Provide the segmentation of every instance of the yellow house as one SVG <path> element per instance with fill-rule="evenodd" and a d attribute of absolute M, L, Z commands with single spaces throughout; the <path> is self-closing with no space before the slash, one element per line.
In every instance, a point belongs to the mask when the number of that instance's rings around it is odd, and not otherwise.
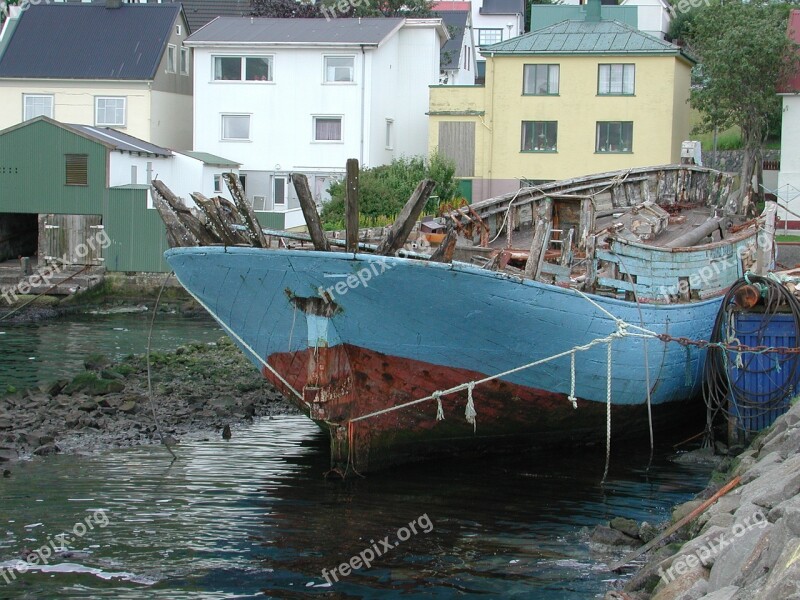
<path fill-rule="evenodd" d="M 600 0 L 590 0 L 585 20 L 566 21 L 481 49 L 488 58 L 484 86 L 431 86 L 429 113 L 429 147 L 456 161 L 457 175 L 472 183 L 463 191 L 476 201 L 519 189 L 521 185 L 620 169 L 679 162 L 681 142 L 689 137 L 690 72 L 694 61 L 677 47 L 619 22 L 600 19 Z"/>

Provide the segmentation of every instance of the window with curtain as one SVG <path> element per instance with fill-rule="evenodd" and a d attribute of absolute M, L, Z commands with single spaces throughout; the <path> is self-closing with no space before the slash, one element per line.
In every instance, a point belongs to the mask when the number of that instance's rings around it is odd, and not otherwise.
<path fill-rule="evenodd" d="M 214 81 L 224 81 L 273 82 L 273 56 L 215 56 L 213 60 L 214 68 L 213 77 Z"/>
<path fill-rule="evenodd" d="M 23 101 L 24 120 L 28 120 L 40 116 L 45 116 L 53 119 L 53 95 L 32 95 L 24 94 Z"/>
<path fill-rule="evenodd" d="M 314 141 L 342 141 L 342 117 L 314 117 Z"/>
<path fill-rule="evenodd" d="M 599 64 L 598 81 L 598 95 L 633 95 L 635 88 L 635 65 L 631 64 Z"/>
<path fill-rule="evenodd" d="M 555 152 L 557 149 L 557 121 L 522 121 L 522 136 L 521 151 L 528 152 Z"/>
<path fill-rule="evenodd" d="M 221 118 L 222 140 L 250 140 L 250 115 L 222 115 Z"/>
<path fill-rule="evenodd" d="M 597 122 L 596 152 L 601 153 L 628 153 L 632 152 L 632 122 Z"/>
<path fill-rule="evenodd" d="M 524 65 L 523 88 L 523 94 L 530 95 L 557 95 L 559 90 L 560 66 L 556 64 L 550 65 Z"/>

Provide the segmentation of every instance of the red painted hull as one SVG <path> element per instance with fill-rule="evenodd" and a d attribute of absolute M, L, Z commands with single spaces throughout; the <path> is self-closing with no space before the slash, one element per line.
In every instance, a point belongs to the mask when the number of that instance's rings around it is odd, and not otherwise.
<path fill-rule="evenodd" d="M 294 389 L 302 392 L 305 404 L 297 401 L 300 408 L 331 433 L 331 468 L 342 473 L 374 471 L 398 464 L 428 459 L 438 456 L 510 451 L 515 448 L 586 445 L 605 441 L 606 435 L 606 405 L 579 399 L 575 409 L 565 395 L 497 380 L 477 386 L 473 393 L 478 425 L 474 428 L 465 418 L 467 391 L 442 397 L 445 420 L 436 420 L 437 406 L 433 400 L 354 422 L 355 418 L 431 395 L 435 392 L 482 378 L 486 374 L 385 355 L 350 344 L 291 353 L 275 353 L 267 361 Z M 642 436 L 648 429 L 647 408 L 643 405 L 614 405 L 612 409 L 612 431 L 614 440 Z M 654 407 L 655 426 L 665 421 L 675 426 L 677 416 L 695 413 L 686 406 L 700 408 L 700 402 Z M 295 396 L 265 367 L 262 374 L 291 399 Z"/>

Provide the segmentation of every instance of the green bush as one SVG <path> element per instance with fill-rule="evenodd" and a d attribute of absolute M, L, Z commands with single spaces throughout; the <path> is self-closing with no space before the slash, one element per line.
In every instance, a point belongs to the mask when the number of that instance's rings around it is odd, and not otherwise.
<path fill-rule="evenodd" d="M 458 184 L 455 178 L 455 166 L 453 162 L 438 154 L 433 154 L 428 161 L 419 156 L 392 160 L 392 164 L 359 170 L 359 205 L 360 225 L 365 226 L 383 226 L 391 223 L 407 201 L 420 181 L 428 177 L 437 183 L 432 195 L 425 208 L 426 215 L 435 213 L 439 203 L 449 202 L 457 192 Z M 323 206 L 321 217 L 324 228 L 329 229 L 344 229 L 344 200 L 345 182 L 335 182 L 328 188 L 332 199 Z"/>

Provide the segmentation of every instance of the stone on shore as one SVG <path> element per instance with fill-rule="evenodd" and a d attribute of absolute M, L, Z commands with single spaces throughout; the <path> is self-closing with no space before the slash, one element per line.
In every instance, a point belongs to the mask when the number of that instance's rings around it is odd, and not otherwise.
<path fill-rule="evenodd" d="M 730 463 L 730 469 L 724 476 L 726 480 L 741 476 L 740 485 L 715 502 L 688 529 L 694 537 L 666 557 L 664 548 L 655 551 L 647 564 L 627 582 L 625 591 L 653 600 L 800 600 L 800 403 L 795 403 L 786 414 L 777 419 L 771 428 L 757 437 L 751 446 Z M 675 523 L 700 505 L 700 498 L 675 507 L 672 519 Z M 698 497 L 707 498 L 721 486 L 714 484 Z M 647 595 L 657 575 L 662 575 L 651 596 Z"/>

